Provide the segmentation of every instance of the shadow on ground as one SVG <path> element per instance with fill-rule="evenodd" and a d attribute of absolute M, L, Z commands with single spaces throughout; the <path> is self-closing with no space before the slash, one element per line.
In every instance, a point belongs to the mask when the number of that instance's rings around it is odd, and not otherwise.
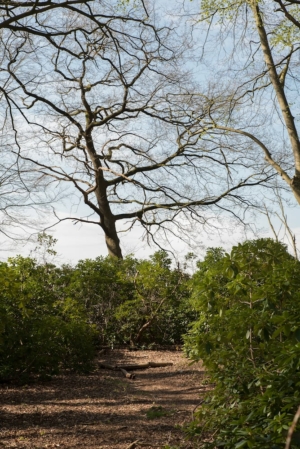
<path fill-rule="evenodd" d="M 2 385 L 0 391 L 1 415 L 1 439 L 0 447 L 11 448 L 35 449 L 57 447 L 65 448 L 106 449 L 124 449 L 131 443 L 138 440 L 143 444 L 143 448 L 162 447 L 167 444 L 175 446 L 183 443 L 185 437 L 180 426 L 191 420 L 193 410 L 199 405 L 200 397 L 205 389 L 203 385 L 204 373 L 199 364 L 190 367 L 180 352 L 166 351 L 143 351 L 131 352 L 123 350 L 116 350 L 102 356 L 99 362 L 112 363 L 122 362 L 135 363 L 144 363 L 148 361 L 165 361 L 172 362 L 173 366 L 136 371 L 136 380 L 125 379 L 120 372 L 99 369 L 89 376 L 70 375 L 58 376 L 48 383 L 37 383 L 25 386 Z M 184 443 L 185 447 L 189 447 L 189 443 Z"/>

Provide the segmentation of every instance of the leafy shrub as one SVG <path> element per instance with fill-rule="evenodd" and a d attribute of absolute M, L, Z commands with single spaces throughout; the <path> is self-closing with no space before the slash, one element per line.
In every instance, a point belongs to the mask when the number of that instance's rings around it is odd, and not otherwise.
<path fill-rule="evenodd" d="M 18 257 L 9 260 L 9 263 L 0 263 L 0 281 L 2 281 L 2 288 L 0 294 L 0 312 L 1 316 L 0 341 L 0 379 L 5 380 L 13 378 L 25 377 L 32 373 L 37 373 L 43 376 L 49 374 L 57 373 L 61 367 L 82 371 L 90 370 L 94 354 L 93 347 L 94 329 L 87 322 L 85 309 L 74 299 L 63 295 L 55 282 L 59 278 L 57 269 L 52 265 L 39 266 L 33 259 Z"/>
<path fill-rule="evenodd" d="M 284 245 L 268 238 L 241 244 L 233 248 L 231 254 L 226 254 L 220 249 L 208 251 L 206 258 L 199 266 L 193 280 L 194 287 L 192 301 L 193 306 L 199 315 L 186 338 L 185 349 L 188 355 L 194 360 L 202 359 L 215 388 L 206 397 L 203 405 L 196 414 L 196 418 L 187 430 L 192 436 L 199 435 L 202 442 L 201 447 L 272 449 L 283 448 L 287 432 L 300 401 L 300 263 L 291 256 Z M 291 447 L 295 448 L 300 446 L 297 431 Z"/>
<path fill-rule="evenodd" d="M 189 295 L 188 276 L 179 269 L 171 269 L 171 260 L 164 251 L 158 251 L 147 260 L 141 260 L 136 263 L 135 272 L 131 280 L 133 288 L 133 294 L 131 298 L 120 305 L 116 311 L 116 317 L 118 321 L 119 332 L 125 341 L 129 341 L 135 344 L 144 345 L 156 343 L 157 344 L 178 344 L 182 342 L 182 335 L 187 331 L 189 323 L 194 316 L 189 305 Z"/>
<path fill-rule="evenodd" d="M 188 326 L 193 316 L 188 300 L 189 296 L 188 276 L 178 269 L 172 269 L 170 260 L 165 252 L 159 251 L 148 260 L 137 260 L 131 257 L 120 260 L 109 257 L 105 258 L 99 257 L 94 260 L 84 260 L 79 262 L 73 270 L 65 288 L 69 295 L 78 299 L 86 308 L 90 322 L 96 325 L 101 344 L 133 344 L 141 346 L 155 344 L 177 344 L 182 342 L 182 334 L 186 333 Z"/>
<path fill-rule="evenodd" d="M 2 287 L 0 294 L 0 379 L 23 377 L 33 373 L 44 375 L 56 373 L 62 368 L 85 371 L 91 368 L 95 341 L 101 344 L 132 343 L 141 346 L 155 344 L 177 344 L 182 342 L 182 334 L 186 332 L 193 315 L 188 301 L 189 297 L 188 276 L 178 269 L 172 269 L 170 260 L 164 252 L 155 253 L 150 260 L 137 260 L 131 257 L 120 260 L 111 257 L 80 261 L 75 267 L 67 266 L 58 267 L 45 261 L 48 254 L 53 255 L 53 241 L 44 233 L 39 240 L 45 248 L 41 255 L 41 264 L 34 259 L 18 257 L 0 265 L 0 280 Z"/>
<path fill-rule="evenodd" d="M 87 312 L 90 322 L 96 326 L 98 335 L 98 340 L 100 344 L 111 344 L 123 342 L 118 321 L 115 315 L 118 307 L 125 302 L 133 298 L 134 290 L 134 286 L 132 281 L 137 261 L 129 257 L 122 260 L 110 257 L 98 257 L 94 260 L 88 259 L 80 261 L 70 273 L 70 279 L 66 283 L 65 292 L 71 296 L 76 298 L 84 307 Z"/>

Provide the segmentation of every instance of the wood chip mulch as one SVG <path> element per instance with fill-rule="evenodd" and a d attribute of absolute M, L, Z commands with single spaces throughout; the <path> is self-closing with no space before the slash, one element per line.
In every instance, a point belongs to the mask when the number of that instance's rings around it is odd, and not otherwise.
<path fill-rule="evenodd" d="M 124 378 L 120 371 L 107 370 L 99 368 L 89 375 L 67 374 L 53 377 L 51 381 L 45 382 L 39 381 L 21 386 L 3 384 L 0 388 L 0 448 L 37 449 L 51 448 L 76 449 L 143 449 L 171 447 L 191 448 L 192 444 L 184 439 L 184 433 L 180 427 L 191 420 L 193 411 L 198 407 L 205 388 L 205 375 L 200 363 L 191 366 L 180 351 L 131 351 L 118 349 L 99 355 L 98 364 L 102 363 L 119 364 L 117 363 L 138 364 L 152 362 L 173 362 L 172 366 L 135 370 L 135 380 Z"/>

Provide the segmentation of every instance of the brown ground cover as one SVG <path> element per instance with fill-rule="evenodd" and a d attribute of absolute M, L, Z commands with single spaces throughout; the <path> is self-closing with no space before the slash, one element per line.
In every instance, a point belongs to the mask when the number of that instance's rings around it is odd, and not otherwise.
<path fill-rule="evenodd" d="M 190 365 L 180 351 L 140 351 L 114 350 L 99 356 L 98 362 L 114 364 L 119 363 L 173 362 L 172 366 L 135 371 L 136 378 L 132 380 L 124 378 L 120 371 L 112 371 L 99 368 L 89 375 L 81 375 L 69 374 L 56 376 L 49 382 L 37 382 L 22 386 L 8 385 L 0 385 L 1 423 L 0 448 L 37 449 L 47 448 L 106 449 L 126 449 L 133 443 L 131 448 L 163 448 L 166 444 L 173 448 L 181 446 L 187 449 L 191 444 L 185 441 L 180 426 L 191 420 L 193 410 L 198 406 L 205 388 L 203 384 L 204 374 L 201 364 Z"/>

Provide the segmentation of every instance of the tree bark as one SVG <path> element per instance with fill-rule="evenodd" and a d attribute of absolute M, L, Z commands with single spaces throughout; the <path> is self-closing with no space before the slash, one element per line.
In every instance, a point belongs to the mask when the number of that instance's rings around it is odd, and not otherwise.
<path fill-rule="evenodd" d="M 95 193 L 98 205 L 98 210 L 96 210 L 100 218 L 100 225 L 104 232 L 105 236 L 105 240 L 107 247 L 109 256 L 121 259 L 123 258 L 119 239 L 116 228 L 116 220 L 111 210 L 107 195 L 107 188 L 108 186 L 103 174 L 102 166 L 100 160 L 94 147 L 94 143 L 92 137 L 91 132 L 87 132 L 85 137 L 88 153 L 95 171 Z M 85 202 L 89 204 L 87 196 Z"/>
<path fill-rule="evenodd" d="M 294 156 L 295 168 L 295 174 L 290 185 L 293 193 L 298 203 L 300 204 L 300 145 L 299 136 L 295 124 L 294 117 L 293 117 L 285 94 L 284 87 L 276 70 L 266 31 L 263 22 L 261 14 L 257 0 L 251 0 L 251 7 L 254 17 L 258 34 L 259 36 L 263 53 L 265 62 L 267 66 L 271 82 L 274 89 L 281 112 L 284 120 Z"/>

